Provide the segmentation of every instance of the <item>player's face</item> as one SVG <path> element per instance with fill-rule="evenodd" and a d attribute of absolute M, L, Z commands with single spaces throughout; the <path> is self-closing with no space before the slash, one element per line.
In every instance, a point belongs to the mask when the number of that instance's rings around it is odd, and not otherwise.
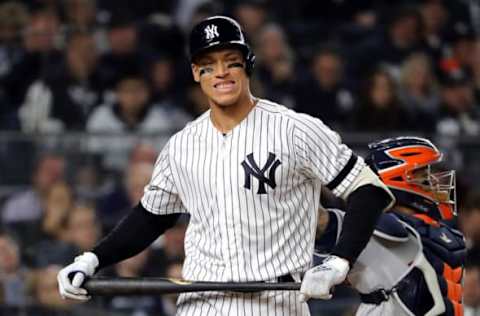
<path fill-rule="evenodd" d="M 249 95 L 249 80 L 245 70 L 245 61 L 241 51 L 234 49 L 224 49 L 216 51 L 210 52 L 198 58 L 192 66 L 193 75 L 196 82 L 199 82 L 202 90 L 208 98 L 211 103 L 222 107 L 234 105 Z"/>

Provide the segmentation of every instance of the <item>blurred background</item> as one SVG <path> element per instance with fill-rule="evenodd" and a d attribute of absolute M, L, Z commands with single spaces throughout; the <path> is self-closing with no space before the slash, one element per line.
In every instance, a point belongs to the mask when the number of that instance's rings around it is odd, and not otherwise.
<path fill-rule="evenodd" d="M 70 263 L 76 254 L 92 247 L 140 198 L 151 173 L 157 154 L 171 135 L 207 109 L 206 99 L 191 77 L 186 51 L 187 36 L 193 24 L 209 15 L 226 14 L 236 18 L 243 26 L 258 58 L 252 81 L 254 95 L 267 98 L 319 118 L 340 133 L 344 141 L 361 154 L 365 153 L 369 142 L 390 136 L 415 135 L 430 137 L 445 153 L 445 167 L 457 169 L 458 223 L 468 239 L 469 255 L 465 284 L 466 315 L 480 315 L 480 237 L 480 1 L 471 0 L 361 1 L 323 0 L 270 1 L 142 0 L 28 0 L 0 2 L 0 315 L 174 315 L 175 296 L 95 298 L 86 304 L 74 304 L 59 298 L 55 277 L 60 267 Z M 184 218 L 142 254 L 101 272 L 111 276 L 180 276 L 183 259 L 183 237 L 189 218 Z M 357 296 L 346 288 L 339 288 L 335 300 L 325 302 L 311 301 L 312 315 L 351 315 L 358 301 Z"/>

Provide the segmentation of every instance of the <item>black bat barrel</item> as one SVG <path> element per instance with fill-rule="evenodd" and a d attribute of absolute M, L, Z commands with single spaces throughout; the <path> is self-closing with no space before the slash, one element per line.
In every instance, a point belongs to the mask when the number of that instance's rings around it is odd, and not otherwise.
<path fill-rule="evenodd" d="M 240 283 L 228 282 L 199 282 L 182 280 L 159 278 L 102 278 L 98 277 L 87 280 L 84 285 L 90 295 L 105 296 L 128 295 L 144 295 L 178 293 L 184 292 L 213 291 L 246 292 L 271 291 L 279 290 L 286 291 L 299 290 L 301 284 L 293 282 L 283 283 L 253 282 Z"/>

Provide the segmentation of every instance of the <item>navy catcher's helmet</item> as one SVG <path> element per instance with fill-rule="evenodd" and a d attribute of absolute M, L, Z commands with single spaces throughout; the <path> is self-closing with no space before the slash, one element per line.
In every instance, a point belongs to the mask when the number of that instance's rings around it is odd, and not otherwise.
<path fill-rule="evenodd" d="M 198 23 L 191 31 L 189 42 L 189 49 L 190 59 L 192 62 L 201 54 L 211 49 L 227 47 L 233 47 L 238 49 L 243 53 L 246 63 L 246 67 L 245 71 L 249 75 L 251 74 L 254 66 L 255 56 L 246 41 L 244 33 L 238 23 L 234 19 L 224 16 L 213 16 Z"/>
<path fill-rule="evenodd" d="M 432 166 L 442 161 L 443 156 L 436 146 L 427 139 L 418 137 L 396 137 L 369 144 L 370 152 L 365 160 L 373 170 L 377 172 L 382 181 L 387 185 L 395 196 L 398 204 L 410 207 L 418 212 L 427 214 L 436 219 L 450 220 L 456 215 L 455 176 L 455 171 L 435 171 Z"/>

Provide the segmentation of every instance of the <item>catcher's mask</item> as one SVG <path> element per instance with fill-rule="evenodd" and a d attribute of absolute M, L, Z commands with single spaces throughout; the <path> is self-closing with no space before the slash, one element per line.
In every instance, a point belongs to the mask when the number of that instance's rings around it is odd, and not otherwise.
<path fill-rule="evenodd" d="M 442 161 L 442 153 L 427 139 L 416 137 L 396 137 L 369 144 L 369 152 L 366 161 L 370 166 L 380 177 L 383 182 L 389 187 L 396 198 L 398 204 L 410 207 L 419 212 L 425 213 L 436 219 L 450 220 L 456 215 L 456 201 L 455 170 L 439 171 L 434 166 Z"/>

